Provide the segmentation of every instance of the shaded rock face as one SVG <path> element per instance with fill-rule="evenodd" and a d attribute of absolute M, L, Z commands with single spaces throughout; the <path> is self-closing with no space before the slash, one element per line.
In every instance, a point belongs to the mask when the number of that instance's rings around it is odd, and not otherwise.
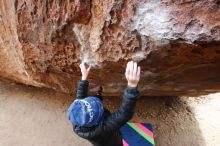
<path fill-rule="evenodd" d="M 220 0 L 181 0 L 177 1 L 167 0 L 112 0 L 94 1 L 86 0 L 47 0 L 43 1 L 35 0 L 0 0 L 0 76 L 18 82 L 40 87 L 46 87 L 69 93 L 74 93 L 77 80 L 80 79 L 80 72 L 78 66 L 82 60 L 93 66 L 89 76 L 91 92 L 95 92 L 99 84 L 103 86 L 104 94 L 109 96 L 121 94 L 126 86 L 126 81 L 124 76 L 124 72 L 127 61 L 132 59 L 139 62 L 142 69 L 141 80 L 139 86 L 144 96 L 198 95 L 220 91 Z"/>

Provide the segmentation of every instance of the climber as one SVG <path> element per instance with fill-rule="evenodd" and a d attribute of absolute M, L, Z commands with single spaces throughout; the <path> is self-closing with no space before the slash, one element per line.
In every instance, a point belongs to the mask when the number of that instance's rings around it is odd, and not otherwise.
<path fill-rule="evenodd" d="M 125 75 L 127 82 L 127 87 L 124 93 L 121 105 L 117 111 L 111 114 L 110 111 L 103 107 L 102 100 L 101 89 L 96 96 L 91 96 L 87 97 L 88 86 L 89 82 L 87 81 L 87 77 L 91 68 L 91 66 L 86 67 L 86 63 L 81 63 L 80 66 L 82 77 L 78 83 L 77 92 L 77 99 L 73 102 L 69 108 L 67 113 L 68 117 L 72 124 L 74 132 L 79 136 L 90 141 L 94 146 L 122 146 L 122 138 L 121 134 L 119 130 L 121 126 L 122 126 L 131 119 L 134 113 L 134 108 L 139 96 L 139 92 L 137 87 L 140 77 L 140 68 L 136 62 L 131 61 L 127 63 Z"/>

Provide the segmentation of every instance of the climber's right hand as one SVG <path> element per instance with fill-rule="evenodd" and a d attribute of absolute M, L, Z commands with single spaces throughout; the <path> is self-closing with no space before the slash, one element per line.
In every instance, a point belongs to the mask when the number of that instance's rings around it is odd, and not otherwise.
<path fill-rule="evenodd" d="M 80 65 L 80 66 L 82 77 L 81 79 L 83 80 L 87 80 L 88 75 L 91 68 L 91 65 L 87 66 L 85 62 L 82 62 Z"/>
<path fill-rule="evenodd" d="M 141 69 L 140 66 L 137 66 L 137 63 L 133 61 L 129 61 L 127 64 L 125 75 L 126 78 L 128 82 L 128 86 L 131 87 L 135 88 L 135 86 L 136 88 L 140 79 L 140 73 Z"/>

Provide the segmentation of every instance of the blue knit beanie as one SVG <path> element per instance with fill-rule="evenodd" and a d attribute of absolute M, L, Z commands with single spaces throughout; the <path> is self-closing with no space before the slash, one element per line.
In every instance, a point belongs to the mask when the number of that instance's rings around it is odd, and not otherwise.
<path fill-rule="evenodd" d="M 76 99 L 71 105 L 68 110 L 68 117 L 72 124 L 79 126 L 90 127 L 97 125 L 102 117 L 104 110 L 102 103 L 100 99 L 96 97 L 86 97 L 88 98 L 80 99 Z"/>

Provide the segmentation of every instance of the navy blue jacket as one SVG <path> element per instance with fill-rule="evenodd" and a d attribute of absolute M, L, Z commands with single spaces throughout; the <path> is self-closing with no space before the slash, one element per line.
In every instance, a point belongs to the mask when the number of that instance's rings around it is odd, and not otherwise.
<path fill-rule="evenodd" d="M 135 88 L 127 87 L 124 93 L 122 102 L 119 108 L 116 112 L 112 113 L 109 112 L 109 110 L 105 109 L 103 115 L 103 116 L 100 122 L 97 126 L 91 127 L 85 127 L 73 125 L 73 129 L 75 133 L 81 137 L 86 139 L 90 141 L 94 146 L 122 146 L 122 138 L 119 130 L 121 126 L 122 126 L 131 119 L 134 113 L 135 105 L 137 100 L 139 96 L 139 92 L 137 88 Z M 87 97 L 88 88 L 89 82 L 86 80 L 81 80 L 78 82 L 77 93 L 77 99 L 82 99 L 86 97 Z"/>

